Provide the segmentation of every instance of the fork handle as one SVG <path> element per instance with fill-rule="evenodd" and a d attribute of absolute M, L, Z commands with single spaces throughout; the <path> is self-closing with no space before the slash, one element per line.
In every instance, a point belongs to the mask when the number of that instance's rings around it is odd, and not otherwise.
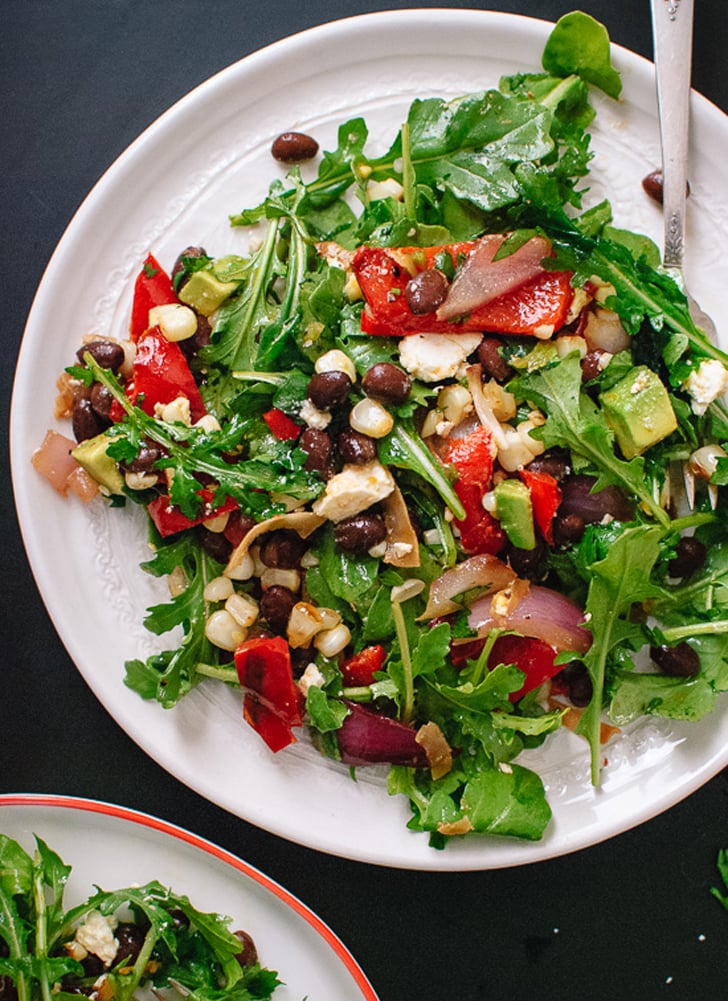
<path fill-rule="evenodd" d="M 684 243 L 692 45 L 694 0 L 650 0 L 651 6 L 658 107 L 662 152 L 664 239 L 664 266 L 681 268 Z"/>

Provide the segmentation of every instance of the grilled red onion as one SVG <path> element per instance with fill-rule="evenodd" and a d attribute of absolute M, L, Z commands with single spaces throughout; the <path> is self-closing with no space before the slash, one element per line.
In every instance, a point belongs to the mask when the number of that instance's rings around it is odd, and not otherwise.
<path fill-rule="evenodd" d="M 539 236 L 533 237 L 511 254 L 496 261 L 492 260 L 506 237 L 500 235 L 489 235 L 481 238 L 467 256 L 451 285 L 446 299 L 436 311 L 437 319 L 449 320 L 469 313 L 516 289 L 543 271 L 542 260 L 550 254 L 551 246 L 546 238 Z"/>
<path fill-rule="evenodd" d="M 519 597 L 499 602 L 497 598 L 494 609 L 492 596 L 488 595 L 475 601 L 470 610 L 469 626 L 483 635 L 493 628 L 507 629 L 523 635 L 540 639 L 559 651 L 570 650 L 584 654 L 591 644 L 592 635 L 584 625 L 584 614 L 581 608 L 565 596 L 549 588 L 533 585 Z"/>
<path fill-rule="evenodd" d="M 444 573 L 431 584 L 427 606 L 421 618 L 426 620 L 458 610 L 462 606 L 451 599 L 475 588 L 487 588 L 490 594 L 509 586 L 516 580 L 515 572 L 495 556 L 488 554 L 479 554 L 470 557 Z"/>
<path fill-rule="evenodd" d="M 345 701 L 350 712 L 337 732 L 338 743 L 342 762 L 353 766 L 382 763 L 398 764 L 413 767 L 428 767 L 429 763 L 425 748 L 416 741 L 417 731 L 393 718 L 381 715 L 350 701 Z"/>

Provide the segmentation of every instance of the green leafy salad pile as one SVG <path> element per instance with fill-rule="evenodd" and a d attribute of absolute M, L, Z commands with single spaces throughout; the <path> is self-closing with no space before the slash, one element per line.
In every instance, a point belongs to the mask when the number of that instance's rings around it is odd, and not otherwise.
<path fill-rule="evenodd" d="M 337 148 L 320 154 L 318 165 L 278 170 L 265 201 L 230 218 L 253 233 L 248 256 L 209 257 L 200 247 L 184 251 L 170 272 L 174 305 L 194 312 L 194 337 L 171 342 L 189 368 L 177 385 L 185 406 L 171 411 L 148 359 L 162 350 L 169 377 L 171 347 L 156 331 L 137 333 L 133 372 L 106 367 L 88 350 L 69 372 L 74 385 L 112 401 L 109 421 L 73 452 L 108 494 L 148 506 L 154 556 L 143 569 L 173 582 L 173 598 L 149 610 L 145 625 L 157 635 L 182 627 L 180 646 L 127 664 L 126 684 L 169 708 L 203 680 L 213 678 L 243 692 L 245 718 L 275 752 L 291 743 L 304 724 L 321 752 L 349 766 L 388 765 L 387 789 L 411 802 L 410 826 L 440 848 L 452 837 L 482 833 L 540 839 L 551 818 L 542 780 L 515 759 L 565 725 L 581 734 L 598 783 L 605 735 L 645 715 L 695 721 L 714 709 L 728 682 L 726 501 L 728 417 L 721 397 L 728 381 L 724 354 L 693 324 L 682 289 L 660 268 L 659 253 L 650 240 L 617 227 L 607 201 L 586 208 L 594 87 L 617 99 L 621 86 L 604 27 L 578 11 L 556 24 L 543 52 L 543 72 L 508 75 L 494 88 L 449 101 L 432 95 L 415 100 L 386 154 L 367 156 L 368 125 L 359 117 L 340 125 Z M 479 300 L 446 317 L 440 311 L 492 234 L 503 238 L 483 272 L 499 274 L 537 247 L 537 270 L 485 306 Z M 150 257 L 139 283 L 158 283 L 161 268 Z M 425 311 L 416 295 L 435 288 L 441 296 Z"/>
<path fill-rule="evenodd" d="M 0 833 L 0 996 L 6 1001 L 46 1001 L 86 995 L 98 1001 L 132 1001 L 145 986 L 163 989 L 159 996 L 184 996 L 197 1001 L 269 1001 L 279 981 L 276 973 L 259 965 L 253 941 L 247 933 L 232 933 L 229 918 L 197 910 L 186 896 L 177 894 L 157 882 L 111 891 L 98 888 L 85 902 L 67 909 L 63 899 L 71 868 L 37 835 L 35 849 L 31 855 L 15 840 Z"/>

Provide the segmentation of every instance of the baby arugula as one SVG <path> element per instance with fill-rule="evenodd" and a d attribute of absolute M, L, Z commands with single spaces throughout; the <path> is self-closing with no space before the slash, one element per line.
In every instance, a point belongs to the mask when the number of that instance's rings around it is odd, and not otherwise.
<path fill-rule="evenodd" d="M 256 962 L 244 966 L 238 961 L 242 941 L 229 929 L 230 919 L 217 914 L 201 912 L 187 899 L 155 881 L 139 886 L 109 891 L 98 888 L 85 902 L 65 910 L 64 895 L 71 868 L 37 835 L 32 856 L 16 841 L 0 833 L 0 939 L 6 947 L 0 951 L 0 977 L 9 977 L 17 990 L 18 1001 L 47 1001 L 75 997 L 97 988 L 98 973 L 88 974 L 80 961 L 65 947 L 92 913 L 110 919 L 134 920 L 143 938 L 137 954 L 106 965 L 104 996 L 111 1001 L 132 1001 L 139 986 L 168 987 L 170 977 L 182 987 L 190 1001 L 269 1001 L 279 981 L 276 973 Z"/>

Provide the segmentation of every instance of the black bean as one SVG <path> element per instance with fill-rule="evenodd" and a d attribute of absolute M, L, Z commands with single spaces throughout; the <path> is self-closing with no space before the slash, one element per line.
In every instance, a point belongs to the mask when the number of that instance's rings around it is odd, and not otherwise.
<path fill-rule="evenodd" d="M 241 952 L 236 955 L 237 962 L 243 967 L 254 965 L 258 960 L 258 955 L 256 946 L 252 937 L 246 932 L 242 930 L 236 930 L 232 933 L 240 940 L 242 947 Z"/>
<path fill-rule="evenodd" d="M 178 342 L 180 347 L 187 358 L 193 358 L 199 353 L 201 349 L 209 345 L 211 339 L 212 327 L 208 318 L 201 314 L 197 313 L 197 328 L 194 334 L 190 337 Z"/>
<path fill-rule="evenodd" d="M 663 174 L 661 169 L 656 169 L 642 179 L 642 187 L 646 194 L 659 204 L 663 204 Z M 686 181 L 686 198 L 690 193 L 690 185 Z"/>
<path fill-rule="evenodd" d="M 336 445 L 339 456 L 344 463 L 360 465 L 373 461 L 377 456 L 377 447 L 375 439 L 352 429 L 346 429 L 341 432 L 337 439 Z"/>
<path fill-rule="evenodd" d="M 278 569 L 297 569 L 301 559 L 307 548 L 307 543 L 294 530 L 280 529 L 270 532 L 264 536 L 260 547 L 260 560 L 265 566 Z"/>
<path fill-rule="evenodd" d="M 555 450 L 553 451 L 545 452 L 533 459 L 526 467 L 530 472 L 542 472 L 550 475 L 559 482 L 563 480 L 571 471 L 570 459 L 568 453 Z"/>
<path fill-rule="evenodd" d="M 275 633 L 281 634 L 285 633 L 292 610 L 297 600 L 295 594 L 287 587 L 280 585 L 273 585 L 262 593 L 259 605 L 259 611 L 261 616 Z"/>
<path fill-rule="evenodd" d="M 72 429 L 77 442 L 81 442 L 94 437 L 104 430 L 106 423 L 95 412 L 89 398 L 80 398 L 75 400 L 72 415 Z"/>
<path fill-rule="evenodd" d="M 118 343 L 100 339 L 85 344 L 75 353 L 80 363 L 84 364 L 84 356 L 87 352 L 101 368 L 108 369 L 116 373 L 124 362 L 125 355 L 123 347 Z"/>
<path fill-rule="evenodd" d="M 228 540 L 223 533 L 210 531 L 203 525 L 199 525 L 198 529 L 200 541 L 202 546 L 209 555 L 218 562 L 223 564 L 227 563 L 232 552 L 232 545 Z"/>
<path fill-rule="evenodd" d="M 529 550 L 511 546 L 507 546 L 506 553 L 511 567 L 519 577 L 533 580 L 541 576 L 543 568 L 543 562 L 548 548 L 543 539 L 538 539 L 533 549 Z"/>
<path fill-rule="evenodd" d="M 608 353 L 598 348 L 588 352 L 581 360 L 582 382 L 589 382 L 598 377 L 603 370 L 604 366 L 603 359 Z"/>
<path fill-rule="evenodd" d="M 513 374 L 513 369 L 502 356 L 500 350 L 503 343 L 496 337 L 486 337 L 481 342 L 478 348 L 478 359 L 481 365 L 482 371 L 490 377 L 501 383 L 507 382 Z"/>
<path fill-rule="evenodd" d="M 115 965 L 123 961 L 125 965 L 133 965 L 137 958 L 144 943 L 145 937 L 144 931 L 137 924 L 130 922 L 120 922 L 113 933 L 119 944 L 113 963 Z"/>
<path fill-rule="evenodd" d="M 329 410 L 342 404 L 348 399 L 352 386 L 352 381 L 346 373 L 339 371 L 328 371 L 319 373 L 312 377 L 308 384 L 307 395 L 311 402 L 320 410 Z"/>
<path fill-rule="evenodd" d="M 697 652 L 686 642 L 682 642 L 674 646 L 650 646 L 650 657 L 658 666 L 663 674 L 674 677 L 692 677 L 698 674 L 700 670 L 700 661 Z"/>
<path fill-rule="evenodd" d="M 373 547 L 384 541 L 386 537 L 386 527 L 382 518 L 374 514 L 364 512 L 342 520 L 335 525 L 334 532 L 334 538 L 337 545 L 345 551 L 362 555 L 366 553 Z"/>
<path fill-rule="evenodd" d="M 312 428 L 306 428 L 302 433 L 298 441 L 298 446 L 308 455 L 303 467 L 308 471 L 316 471 L 326 479 L 333 472 L 331 462 L 333 445 L 329 434 L 323 430 Z"/>
<path fill-rule="evenodd" d="M 142 442 L 139 448 L 136 458 L 129 463 L 127 468 L 132 472 L 141 473 L 147 473 L 152 471 L 155 463 L 161 456 L 161 450 L 155 445 L 151 443 Z"/>
<path fill-rule="evenodd" d="M 98 417 L 105 421 L 109 421 L 109 418 L 113 396 L 106 386 L 96 382 L 92 385 L 89 397 L 92 409 Z"/>
<path fill-rule="evenodd" d="M 592 701 L 593 687 L 590 675 L 586 667 L 582 662 L 574 661 L 564 667 L 561 673 L 561 678 L 566 682 L 569 700 L 575 707 L 585 707 Z"/>
<path fill-rule="evenodd" d="M 567 477 L 561 484 L 562 498 L 558 511 L 558 515 L 578 514 L 586 524 L 599 523 L 606 515 L 622 522 L 630 521 L 634 515 L 633 502 L 616 486 L 608 486 L 595 493 L 592 489 L 597 479 L 587 475 L 580 474 Z"/>
<path fill-rule="evenodd" d="M 200 246 L 191 245 L 183 249 L 178 256 L 173 266 L 170 277 L 171 277 L 174 287 L 179 291 L 189 278 L 191 271 L 187 262 L 189 260 L 194 260 L 208 256 L 204 248 Z"/>
<path fill-rule="evenodd" d="M 303 162 L 311 159 L 316 156 L 319 148 L 318 142 L 312 137 L 303 133 L 293 131 L 283 133 L 274 140 L 271 147 L 271 152 L 274 158 L 280 162 L 290 164 Z"/>
<path fill-rule="evenodd" d="M 705 545 L 693 536 L 684 536 L 679 540 L 674 557 L 667 566 L 672 577 L 685 577 L 689 576 L 704 565 L 707 555 L 707 550 Z"/>
<path fill-rule="evenodd" d="M 449 288 L 449 281 L 443 272 L 436 268 L 430 268 L 420 272 L 411 279 L 405 287 L 405 298 L 410 311 L 417 315 L 427 314 L 434 311 L 445 301 Z"/>
<path fill-rule="evenodd" d="M 584 520 L 580 515 L 576 514 L 560 515 L 558 513 L 553 522 L 553 534 L 555 543 L 560 546 L 572 545 L 578 542 L 583 536 L 586 524 Z"/>
<path fill-rule="evenodd" d="M 402 405 L 409 397 L 412 384 L 411 378 L 403 369 L 396 365 L 388 362 L 381 362 L 372 366 L 365 374 L 362 379 L 362 388 L 368 396 L 381 402 L 393 405 Z"/>

